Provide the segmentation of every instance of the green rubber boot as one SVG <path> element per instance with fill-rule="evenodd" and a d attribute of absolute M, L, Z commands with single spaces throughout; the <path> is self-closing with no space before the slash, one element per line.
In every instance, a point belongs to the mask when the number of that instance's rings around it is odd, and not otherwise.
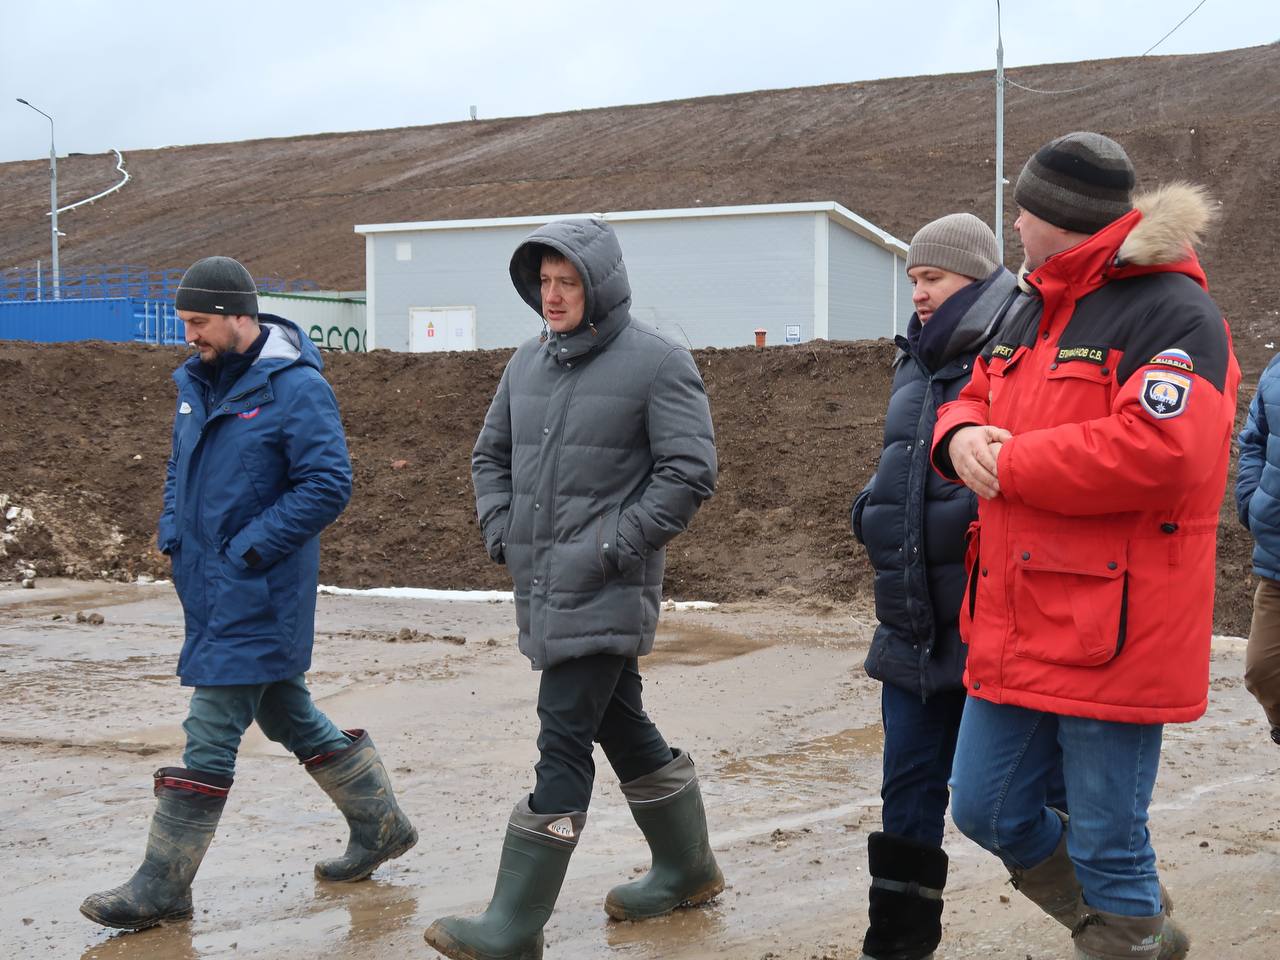
<path fill-rule="evenodd" d="M 152 820 L 144 861 L 128 882 L 117 887 L 86 897 L 79 911 L 92 921 L 108 927 L 129 930 L 139 930 L 165 923 L 190 919 L 193 914 L 191 884 L 213 837 L 232 782 L 232 778 L 173 767 L 158 769 L 152 777 L 157 804 Z"/>
<path fill-rule="evenodd" d="M 417 831 L 398 805 L 387 772 L 366 730 L 343 731 L 354 740 L 348 748 L 305 761 L 306 770 L 333 801 L 347 821 L 350 831 L 347 847 L 342 857 L 317 863 L 314 867 L 316 878 L 338 882 L 351 882 L 365 879 L 383 862 L 400 856 L 414 846 L 418 839 Z"/>
<path fill-rule="evenodd" d="M 604 910 L 615 920 L 641 920 L 665 915 L 678 907 L 699 905 L 711 900 L 724 890 L 725 882 L 710 846 L 704 807 L 693 763 L 687 753 L 673 748 L 674 759 L 654 773 L 621 785 L 633 816 L 649 844 L 652 861 L 651 869 L 640 880 L 614 887 L 607 896 Z"/>
<path fill-rule="evenodd" d="M 585 824 L 586 812 L 545 815 L 532 813 L 527 796 L 516 805 L 509 820 L 493 895 L 485 913 L 473 918 L 450 916 L 436 920 L 425 932 L 425 942 L 450 960 L 541 960 L 543 953 L 543 927 L 552 913 L 574 848 Z"/>

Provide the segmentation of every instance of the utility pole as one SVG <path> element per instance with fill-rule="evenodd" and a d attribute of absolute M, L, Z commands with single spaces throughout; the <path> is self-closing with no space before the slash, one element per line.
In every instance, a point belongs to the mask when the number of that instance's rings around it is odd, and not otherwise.
<path fill-rule="evenodd" d="M 56 150 L 54 136 L 54 123 L 52 117 L 23 98 L 16 98 L 19 103 L 27 106 L 48 119 L 50 123 L 51 139 L 50 153 L 51 175 L 51 206 L 50 210 L 51 224 L 52 268 L 52 293 L 53 299 L 60 299 L 60 277 L 58 239 L 59 235 L 57 216 L 58 207 L 57 194 Z"/>
<path fill-rule="evenodd" d="M 1000 1 L 997 1 L 996 104 L 995 206 L 994 231 L 1002 264 L 1005 251 L 1003 235 L 1004 176 L 1003 170 L 1004 164 L 1004 56 L 1002 39 Z"/>

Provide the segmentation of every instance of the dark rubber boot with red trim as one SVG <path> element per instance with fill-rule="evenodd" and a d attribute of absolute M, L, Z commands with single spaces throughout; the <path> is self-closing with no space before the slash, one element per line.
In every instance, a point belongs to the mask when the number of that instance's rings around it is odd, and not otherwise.
<path fill-rule="evenodd" d="M 80 913 L 97 923 L 119 929 L 138 930 L 164 923 L 191 919 L 192 912 L 191 884 L 216 830 L 233 778 L 167 766 L 154 773 L 154 792 L 157 799 L 144 860 L 131 879 L 121 886 L 89 896 L 81 905 Z"/>
<path fill-rule="evenodd" d="M 417 831 L 398 805 L 387 772 L 366 730 L 351 730 L 343 732 L 354 741 L 345 749 L 304 761 L 306 769 L 343 814 L 350 828 L 350 836 L 344 856 L 315 864 L 315 874 L 319 879 L 340 882 L 351 882 L 366 879 L 382 862 L 401 856 L 418 842 Z"/>

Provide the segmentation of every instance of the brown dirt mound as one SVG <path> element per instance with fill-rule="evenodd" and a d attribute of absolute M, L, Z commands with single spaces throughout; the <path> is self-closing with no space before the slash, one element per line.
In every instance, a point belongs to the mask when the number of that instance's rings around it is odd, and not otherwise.
<path fill-rule="evenodd" d="M 713 407 L 722 469 L 717 494 L 670 550 L 666 592 L 670 597 L 727 600 L 767 596 L 866 600 L 870 568 L 848 531 L 849 502 L 871 473 L 880 451 L 893 345 L 879 341 L 696 352 Z M 0 492 L 34 518 L 4 549 L 0 570 L 7 577 L 28 561 L 41 575 L 106 576 L 167 575 L 167 561 L 152 549 L 176 391 L 168 375 L 184 355 L 177 349 L 94 343 L 46 345 L 0 341 L 0 399 L 6 422 L 0 434 Z M 328 372 L 343 410 L 355 471 L 355 491 L 349 508 L 324 536 L 322 581 L 348 586 L 405 585 L 445 588 L 506 588 L 505 571 L 487 561 L 475 523 L 469 464 L 470 450 L 509 353 L 328 355 Z M 1247 631 L 1250 607 L 1250 540 L 1225 504 L 1218 569 L 1217 629 L 1237 634 Z"/>

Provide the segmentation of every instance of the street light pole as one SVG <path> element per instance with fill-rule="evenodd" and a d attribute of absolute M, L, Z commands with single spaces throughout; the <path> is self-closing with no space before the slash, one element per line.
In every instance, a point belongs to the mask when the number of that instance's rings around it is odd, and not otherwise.
<path fill-rule="evenodd" d="M 1002 263 L 1004 258 L 1004 239 L 1003 234 L 1004 216 L 1003 212 L 1004 202 L 1004 89 L 1005 85 L 1004 70 L 1004 55 L 1002 39 L 1000 2 L 997 0 L 997 41 L 996 91 L 995 204 L 994 231 Z"/>
<path fill-rule="evenodd" d="M 51 132 L 50 160 L 51 168 L 51 234 L 52 256 L 52 293 L 54 299 L 60 299 L 60 282 L 57 210 L 58 212 L 57 194 L 56 150 L 54 136 L 54 125 L 53 118 L 37 107 L 22 98 L 16 98 L 19 103 L 25 105 L 49 119 Z"/>

